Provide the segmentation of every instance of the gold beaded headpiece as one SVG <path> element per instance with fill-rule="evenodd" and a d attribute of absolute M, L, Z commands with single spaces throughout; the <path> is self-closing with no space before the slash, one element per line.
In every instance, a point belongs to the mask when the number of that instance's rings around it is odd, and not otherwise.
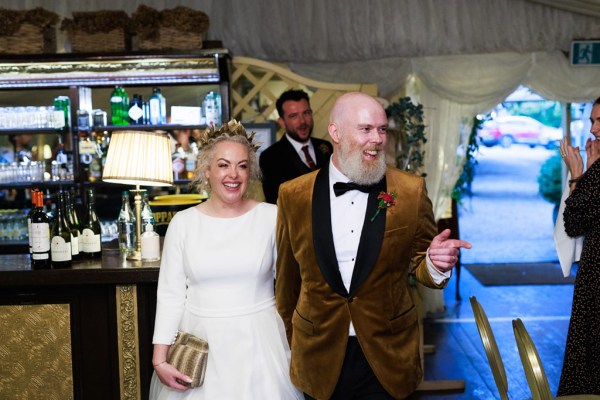
<path fill-rule="evenodd" d="M 242 124 L 234 119 L 222 125 L 221 127 L 217 128 L 213 125 L 208 128 L 202 133 L 201 133 L 197 139 L 197 143 L 200 150 L 209 144 L 211 140 L 215 139 L 225 133 L 231 136 L 242 136 L 247 139 L 252 149 L 256 152 L 261 145 L 261 143 L 255 142 L 253 141 L 255 132 L 248 134 Z"/>

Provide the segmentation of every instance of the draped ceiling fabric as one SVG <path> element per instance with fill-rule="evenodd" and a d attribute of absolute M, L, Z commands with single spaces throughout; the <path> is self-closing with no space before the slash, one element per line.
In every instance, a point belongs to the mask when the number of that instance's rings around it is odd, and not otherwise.
<path fill-rule="evenodd" d="M 380 96 L 390 100 L 405 93 L 424 106 L 427 141 L 425 159 L 428 189 L 434 205 L 436 218 L 440 218 L 448 207 L 450 193 L 464 162 L 464 149 L 473 116 L 493 108 L 522 83 L 547 99 L 563 101 L 591 101 L 600 95 L 600 67 L 571 67 L 567 59 L 572 39 L 600 39 L 600 0 L 251 0 L 86 0 L 22 0 L 2 7 L 17 9 L 45 8 L 70 18 L 72 11 L 91 11 L 104 9 L 123 10 L 130 14 L 142 3 L 159 10 L 181 5 L 204 11 L 211 17 L 207 40 L 221 40 L 234 56 L 246 56 L 289 65 L 293 71 L 313 79 L 341 83 L 378 83 Z M 425 307 L 430 311 L 439 311 L 443 301 Z"/>
<path fill-rule="evenodd" d="M 428 185 L 434 203 L 436 218 L 440 218 L 447 208 L 450 191 L 461 169 L 465 135 L 461 135 L 461 125 L 466 130 L 475 113 L 488 111 L 522 83 L 548 99 L 564 101 L 588 101 L 600 95 L 600 75 L 595 67 L 570 67 L 567 57 L 573 39 L 600 38 L 600 0 L 288 0 L 254 0 L 250 2 L 241 0 L 100 0 L 76 1 L 24 0 L 10 7 L 26 9 L 40 6 L 64 16 L 71 16 L 71 12 L 105 9 L 122 9 L 131 14 L 142 3 L 160 10 L 180 5 L 202 10 L 209 15 L 211 23 L 207 39 L 221 40 L 234 56 L 246 56 L 289 65 L 293 71 L 313 79 L 344 83 L 369 82 L 378 84 L 380 96 L 389 100 L 401 93 L 412 93 L 414 100 L 423 103 L 429 140 L 425 148 Z M 408 81 L 414 82 L 413 89 L 406 86 Z"/>

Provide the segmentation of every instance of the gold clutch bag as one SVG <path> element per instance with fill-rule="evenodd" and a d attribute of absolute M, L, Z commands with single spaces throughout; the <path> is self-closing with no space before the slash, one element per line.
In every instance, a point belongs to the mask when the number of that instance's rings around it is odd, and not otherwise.
<path fill-rule="evenodd" d="M 192 379 L 191 383 L 180 381 L 178 382 L 182 384 L 194 388 L 202 385 L 205 377 L 208 355 L 208 342 L 204 340 L 187 333 L 179 331 L 175 341 L 170 347 L 167 356 L 167 362 L 175 367 L 179 371 Z"/>

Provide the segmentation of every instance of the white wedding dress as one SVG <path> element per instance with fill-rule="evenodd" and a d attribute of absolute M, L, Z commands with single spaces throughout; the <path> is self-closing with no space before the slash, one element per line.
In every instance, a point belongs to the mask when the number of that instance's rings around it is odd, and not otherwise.
<path fill-rule="evenodd" d="M 260 203 L 244 215 L 233 218 L 218 218 L 207 216 L 194 207 L 178 212 L 170 222 L 164 243 L 159 279 L 156 321 L 153 342 L 170 345 L 178 329 L 207 340 L 209 344 L 209 355 L 205 380 L 203 386 L 182 392 L 164 386 L 154 372 L 150 389 L 150 399 L 237 400 L 276 400 L 303 399 L 302 395 L 292 384 L 289 377 L 289 362 L 290 352 L 283 323 L 275 308 L 274 292 L 275 237 L 276 205 Z"/>

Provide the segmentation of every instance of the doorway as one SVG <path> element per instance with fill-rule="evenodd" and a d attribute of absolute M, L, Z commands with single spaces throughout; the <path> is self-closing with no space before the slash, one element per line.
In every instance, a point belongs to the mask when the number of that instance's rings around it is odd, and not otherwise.
<path fill-rule="evenodd" d="M 458 215 L 461 239 L 470 241 L 474 248 L 462 252 L 461 264 L 546 263 L 558 263 L 553 237 L 554 221 L 561 190 L 561 179 L 564 169 L 557 150 L 558 142 L 568 130 L 573 144 L 582 146 L 588 136 L 590 103 L 567 105 L 545 100 L 525 87 L 521 87 L 485 116 L 478 133 L 479 149 L 476 155 L 477 164 L 469 196 L 465 196 L 458 207 Z M 566 118 L 567 111 L 571 118 Z"/>

